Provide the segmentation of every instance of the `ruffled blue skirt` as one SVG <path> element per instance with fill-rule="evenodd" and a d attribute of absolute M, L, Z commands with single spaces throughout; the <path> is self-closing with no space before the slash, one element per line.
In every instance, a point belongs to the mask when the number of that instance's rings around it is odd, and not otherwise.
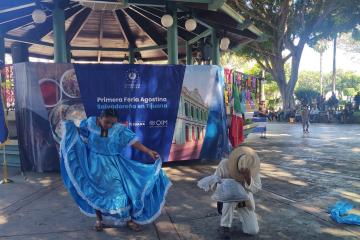
<path fill-rule="evenodd" d="M 171 185 L 171 182 L 161 168 L 161 160 L 157 160 L 154 164 L 145 164 L 127 159 L 121 155 L 114 155 L 108 156 L 89 151 L 86 145 L 80 136 L 74 124 L 65 124 L 65 133 L 61 145 L 60 153 L 61 157 L 61 173 L 65 186 L 83 213 L 89 216 L 96 217 L 95 210 L 101 211 L 104 219 L 113 220 L 115 225 L 125 225 L 127 221 L 131 220 L 141 225 L 153 222 L 160 214 L 165 201 L 166 194 Z"/>

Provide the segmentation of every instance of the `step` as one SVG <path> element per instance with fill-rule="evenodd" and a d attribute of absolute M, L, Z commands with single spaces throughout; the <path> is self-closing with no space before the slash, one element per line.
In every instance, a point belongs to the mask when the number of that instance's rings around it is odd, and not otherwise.
<path fill-rule="evenodd" d="M 20 167 L 20 158 L 18 145 L 18 141 L 16 140 L 9 140 L 5 145 L 5 158 L 7 162 L 7 165 L 11 167 Z M 0 149 L 0 166 L 2 166 L 4 162 L 4 146 L 1 146 Z"/>

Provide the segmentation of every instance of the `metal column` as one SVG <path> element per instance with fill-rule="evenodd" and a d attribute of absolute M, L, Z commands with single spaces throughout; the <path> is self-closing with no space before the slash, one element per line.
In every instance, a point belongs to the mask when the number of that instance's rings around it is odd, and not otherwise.
<path fill-rule="evenodd" d="M 212 29 L 211 39 L 212 47 L 212 64 L 215 65 L 220 65 L 220 55 L 219 42 L 219 38 L 218 38 L 216 29 Z"/>
<path fill-rule="evenodd" d="M 54 46 L 54 61 L 57 63 L 65 63 L 68 61 L 67 54 L 68 50 L 67 49 L 66 42 L 65 21 L 64 0 L 54 0 L 53 19 L 53 24 Z"/>
<path fill-rule="evenodd" d="M 193 64 L 192 57 L 192 48 L 188 41 L 186 43 L 186 63 L 187 65 L 191 65 Z"/>
<path fill-rule="evenodd" d="M 170 7 L 170 13 L 173 18 L 173 25 L 167 29 L 167 36 L 168 54 L 168 63 L 171 64 L 178 64 L 178 42 L 177 15 L 177 11 L 176 7 L 172 7 L 171 9 Z"/>

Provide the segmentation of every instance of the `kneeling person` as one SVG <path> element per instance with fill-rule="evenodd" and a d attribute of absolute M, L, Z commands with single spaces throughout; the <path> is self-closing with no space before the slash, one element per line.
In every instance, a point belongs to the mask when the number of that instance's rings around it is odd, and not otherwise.
<path fill-rule="evenodd" d="M 247 234 L 254 235 L 259 232 L 259 228 L 255 210 L 255 203 L 253 195 L 261 189 L 261 181 L 259 172 L 260 170 L 260 159 L 254 150 L 248 147 L 236 147 L 230 154 L 229 159 L 223 159 L 219 164 L 213 176 L 207 178 L 214 177 L 208 182 L 213 190 L 217 184 L 213 184 L 216 182 L 219 183 L 218 180 L 232 179 L 242 186 L 246 192 L 248 200 L 244 202 L 242 201 L 238 202 L 233 200 L 229 201 L 218 202 L 218 209 L 221 214 L 221 233 L 223 238 L 230 239 L 230 229 L 232 226 L 234 218 L 238 217 L 242 225 L 242 231 Z M 198 186 L 204 189 L 201 185 L 200 181 Z"/>

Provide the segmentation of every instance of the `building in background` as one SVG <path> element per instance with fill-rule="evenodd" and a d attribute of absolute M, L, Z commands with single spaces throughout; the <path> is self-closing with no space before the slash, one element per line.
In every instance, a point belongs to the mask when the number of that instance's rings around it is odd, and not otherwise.
<path fill-rule="evenodd" d="M 173 144 L 179 145 L 189 143 L 202 142 L 205 136 L 207 120 L 208 118 L 208 106 L 206 105 L 199 92 L 196 88 L 192 91 L 183 86 L 180 101 L 178 114 L 175 131 L 173 140 Z"/>

